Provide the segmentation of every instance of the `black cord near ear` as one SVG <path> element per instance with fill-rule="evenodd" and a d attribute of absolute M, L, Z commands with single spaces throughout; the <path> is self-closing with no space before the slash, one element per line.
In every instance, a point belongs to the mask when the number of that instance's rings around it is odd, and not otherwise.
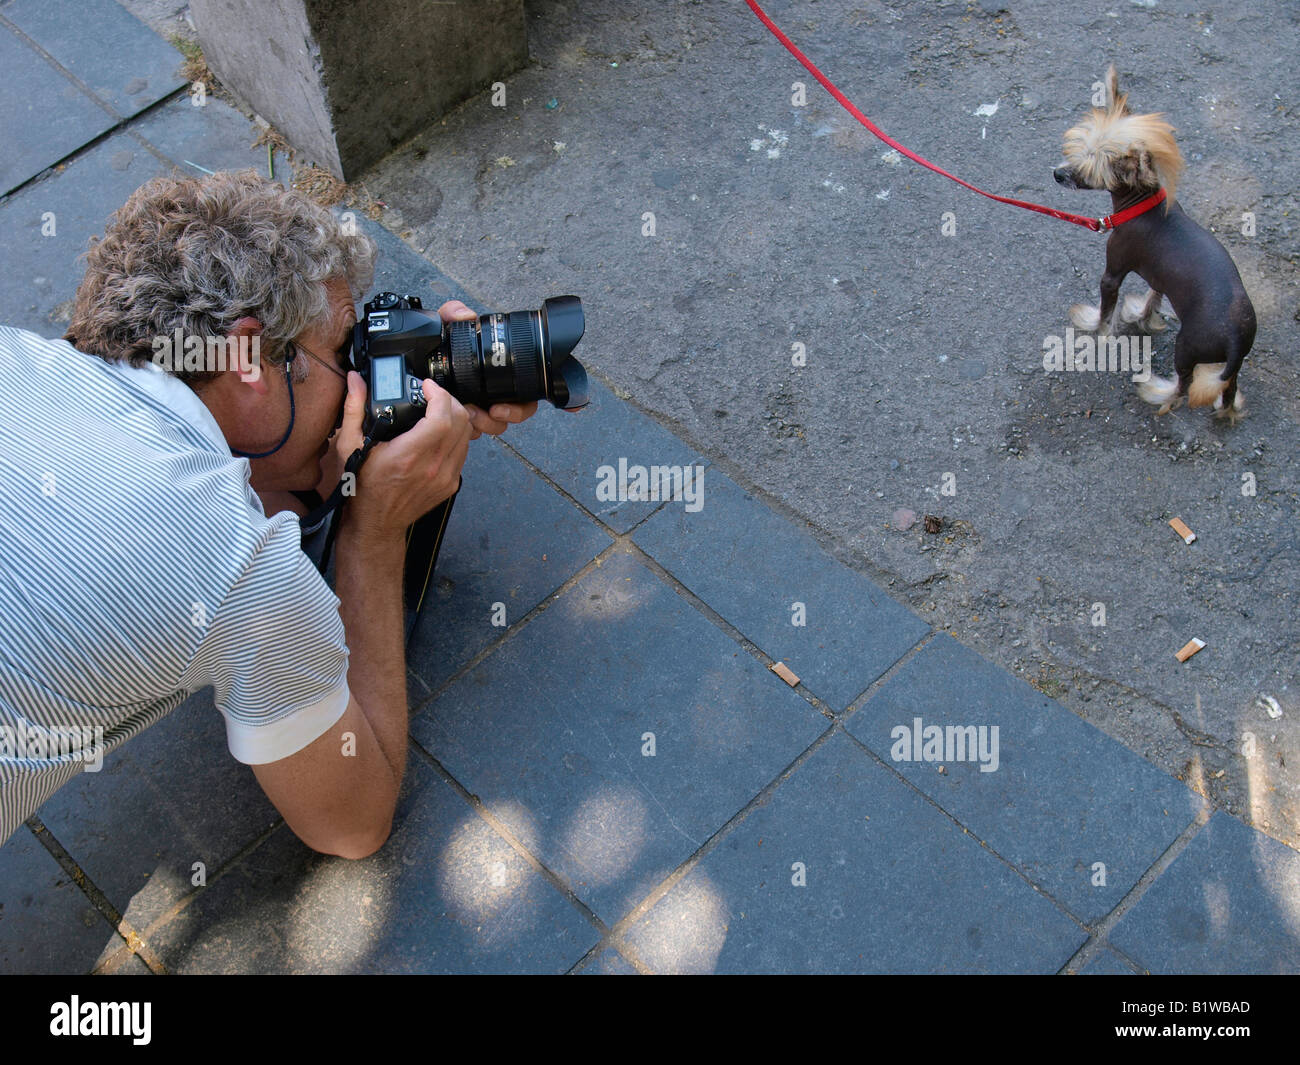
<path fill-rule="evenodd" d="M 295 419 L 295 403 L 292 385 L 292 363 L 296 353 L 296 348 L 290 343 L 286 351 L 285 364 L 286 383 L 288 387 L 290 406 L 290 414 L 289 425 L 278 444 L 269 450 L 259 453 L 250 453 L 231 448 L 232 455 L 252 459 L 266 458 L 281 449 L 288 440 L 293 430 Z"/>

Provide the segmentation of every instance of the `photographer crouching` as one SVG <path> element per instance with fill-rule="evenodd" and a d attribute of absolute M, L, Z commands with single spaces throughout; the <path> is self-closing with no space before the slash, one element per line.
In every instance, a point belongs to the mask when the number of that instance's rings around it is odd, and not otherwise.
<path fill-rule="evenodd" d="M 365 380 L 353 367 L 357 301 L 372 280 L 376 247 L 367 236 L 345 232 L 329 211 L 249 170 L 202 178 L 155 178 L 135 192 L 92 247 L 64 341 L 0 326 L 0 535 L 8 549 L 0 585 L 0 723 L 22 748 L 0 749 L 0 843 L 76 772 L 174 710 L 190 694 L 211 684 L 234 758 L 250 765 L 261 787 L 299 838 L 317 851 L 356 859 L 374 853 L 388 837 L 405 768 L 408 722 L 403 635 L 403 572 L 408 527 L 456 493 L 470 440 L 531 417 L 537 402 L 461 403 L 409 357 L 408 427 L 378 434 Z M 335 512 L 335 589 L 331 590 L 301 547 L 299 492 L 336 497 L 348 457 L 355 487 Z M 438 326 L 477 317 L 455 300 L 440 307 Z M 96 747 L 53 744 L 57 729 L 80 729 Z M 223 340 L 238 357 L 215 365 L 209 355 Z M 168 353 L 184 338 L 210 338 Z"/>

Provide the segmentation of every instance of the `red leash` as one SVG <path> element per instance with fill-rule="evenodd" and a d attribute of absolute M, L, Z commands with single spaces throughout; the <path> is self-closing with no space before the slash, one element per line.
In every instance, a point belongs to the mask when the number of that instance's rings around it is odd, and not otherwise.
<path fill-rule="evenodd" d="M 747 5 L 785 47 L 852 116 L 877 137 L 913 161 L 989 199 L 1048 215 L 1096 231 L 1109 230 L 1153 208 L 1166 199 L 1166 194 L 1163 188 L 1151 196 L 1117 213 L 1100 218 L 1093 218 L 1062 211 L 1045 206 L 989 193 L 935 165 L 897 142 L 877 127 L 807 58 L 773 22 L 754 0 L 746 0 Z"/>

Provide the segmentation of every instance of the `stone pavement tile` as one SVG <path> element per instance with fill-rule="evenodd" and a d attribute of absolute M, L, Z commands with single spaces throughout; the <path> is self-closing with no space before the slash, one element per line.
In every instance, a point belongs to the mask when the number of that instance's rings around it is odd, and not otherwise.
<path fill-rule="evenodd" d="M 251 167 L 264 175 L 268 175 L 266 147 L 250 147 L 260 131 L 256 125 L 242 113 L 218 98 L 208 96 L 203 106 L 195 106 L 186 94 L 164 104 L 132 124 L 131 128 L 176 164 L 184 175 L 194 177 L 206 176 L 194 164 L 209 171 L 238 170 Z M 291 177 L 291 170 L 286 154 L 276 152 L 274 178 L 287 187 Z"/>
<path fill-rule="evenodd" d="M 280 818 L 248 768 L 235 760 L 228 751 L 223 721 L 208 690 L 195 694 L 168 716 L 107 756 L 101 772 L 80 774 L 44 803 L 37 816 L 123 916 L 140 930 L 180 899 L 193 891 L 194 862 L 202 862 L 209 877 Z"/>
<path fill-rule="evenodd" d="M 113 975 L 151 976 L 154 975 L 148 967 L 141 959 L 138 955 L 133 954 L 123 965 L 114 971 Z"/>
<path fill-rule="evenodd" d="M 826 728 L 829 722 L 629 555 L 616 554 L 602 563 L 412 719 L 412 736 L 469 790 L 526 846 L 608 924 L 616 922 L 759 792 Z"/>
<path fill-rule="evenodd" d="M 104 952 L 124 946 L 124 942 L 25 824 L 0 847 L 0 974 L 67 974 L 90 973 Z"/>
<path fill-rule="evenodd" d="M 1088 924 L 1109 912 L 1205 805 L 1192 791 L 1033 688 L 941 633 L 846 720 L 849 731 L 975 835 Z M 998 728 L 998 769 L 985 772 L 967 750 L 965 760 L 919 761 L 893 760 L 896 727 L 912 728 L 919 717 L 923 726 L 986 727 L 987 752 L 991 754 L 994 727 Z"/>
<path fill-rule="evenodd" d="M 380 291 L 392 291 L 402 295 L 413 295 L 419 297 L 425 309 L 434 312 L 447 300 L 457 299 L 480 311 L 491 309 L 478 307 L 473 299 L 453 280 L 447 277 L 395 234 L 354 207 L 342 206 L 333 208 L 334 214 L 342 219 L 350 212 L 356 224 L 376 242 L 379 250 L 374 281 L 366 295 L 367 300 Z M 516 426 L 507 431 L 511 437 L 521 428 Z M 359 315 L 363 310 L 359 303 L 356 309 Z"/>
<path fill-rule="evenodd" d="M 2 13 L 123 118 L 131 117 L 185 84 L 178 71 L 183 59 L 182 54 L 114 0 L 13 0 Z"/>
<path fill-rule="evenodd" d="M 611 541 L 607 534 L 488 436 L 470 443 L 461 493 L 454 504 L 434 578 L 435 586 L 409 644 L 408 666 L 433 691 L 480 651 L 502 636 L 505 627 L 492 624 L 497 602 L 503 605 L 505 626 L 513 625 L 607 547 Z"/>
<path fill-rule="evenodd" d="M 71 301 L 85 272 L 79 257 L 87 250 L 89 237 L 102 234 L 108 219 L 140 184 L 166 170 L 162 164 L 127 133 L 117 133 L 58 171 L 24 189 L 0 205 L 0 246 L 4 247 L 5 269 L 0 272 L 0 321 L 50 337 L 61 336 L 67 325 Z M 53 235 L 41 233 L 49 220 L 52 213 Z"/>
<path fill-rule="evenodd" d="M 1080 927 L 922 797 L 876 763 L 848 737 L 837 733 L 812 755 L 623 936 L 631 948 L 658 973 L 1056 973 L 1088 937 Z"/>
<path fill-rule="evenodd" d="M 1109 939 L 1144 969 L 1156 974 L 1181 973 L 1241 974 L 1246 973 L 1300 973 L 1300 853 L 1219 811 L 1112 930 Z"/>
<path fill-rule="evenodd" d="M 600 934 L 576 908 L 481 819 L 417 754 L 410 761 L 392 837 L 376 855 L 356 862 L 314 854 L 283 827 L 213 883 L 171 921 L 146 933 L 170 973 L 565 973 L 597 943 Z"/>
<path fill-rule="evenodd" d="M 928 626 L 869 580 L 828 556 L 812 537 L 766 507 L 713 468 L 706 473 L 702 507 L 692 514 L 679 503 L 668 504 L 633 535 L 636 543 L 765 653 L 791 668 L 805 686 L 840 712 L 926 634 Z M 803 604 L 803 626 L 796 625 L 795 604 Z"/>
<path fill-rule="evenodd" d="M 670 433 L 618 397 L 593 377 L 589 377 L 589 405 L 578 412 L 555 412 L 555 417 L 537 417 L 509 431 L 506 442 L 550 477 L 584 507 L 616 531 L 624 534 L 662 505 L 660 500 L 633 498 L 634 492 L 616 490 L 620 458 L 629 471 L 627 488 L 635 488 L 635 467 L 680 467 L 683 479 L 687 468 L 706 467 L 707 461 Z M 688 498 L 668 505 L 681 508 L 693 499 L 684 480 L 672 483 L 669 491 L 679 491 Z M 581 342 L 574 352 L 581 362 L 583 348 Z M 614 472 L 601 475 L 600 470 L 607 465 Z M 663 489 L 654 492 L 662 498 Z"/>
<path fill-rule="evenodd" d="M 595 959 L 577 974 L 581 975 L 639 975 L 634 966 L 630 963 L 614 947 L 607 947 L 600 952 Z"/>
<path fill-rule="evenodd" d="M 4 148 L 0 155 L 0 195 L 8 193 L 116 124 L 116 120 L 7 27 L 0 24 L 0 67 L 6 74 L 0 81 L 0 127 L 3 131 Z M 7 7 L 0 14 L 8 15 Z"/>
<path fill-rule="evenodd" d="M 1081 975 L 1134 975 L 1133 971 L 1124 960 L 1109 948 L 1105 948 L 1099 952 L 1079 971 Z"/>

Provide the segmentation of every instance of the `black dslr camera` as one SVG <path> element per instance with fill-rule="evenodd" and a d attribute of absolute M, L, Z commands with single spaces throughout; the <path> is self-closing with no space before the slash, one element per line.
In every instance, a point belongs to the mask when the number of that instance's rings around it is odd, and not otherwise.
<path fill-rule="evenodd" d="M 481 315 L 477 319 L 444 323 L 437 313 L 424 310 L 418 297 L 383 291 L 364 305 L 364 315 L 354 328 L 352 347 L 353 364 L 366 380 L 368 395 L 364 432 L 378 441 L 387 440 L 411 428 L 423 415 L 426 404 L 421 381 L 427 376 L 461 402 L 486 409 L 496 402 L 526 402 L 543 398 L 560 408 L 577 411 L 588 403 L 586 370 L 570 353 L 584 334 L 585 320 L 579 298 L 570 295 L 546 299 L 541 309 Z"/>

